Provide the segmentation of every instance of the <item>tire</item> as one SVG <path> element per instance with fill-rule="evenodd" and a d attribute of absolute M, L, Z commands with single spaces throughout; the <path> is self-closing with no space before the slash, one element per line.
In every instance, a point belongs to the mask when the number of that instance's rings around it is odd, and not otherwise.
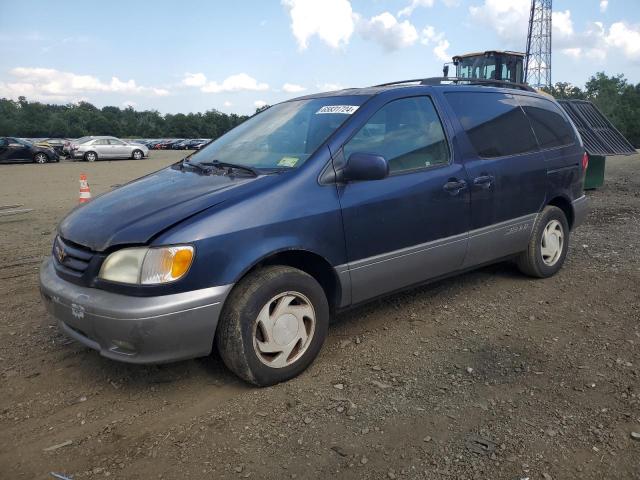
<path fill-rule="evenodd" d="M 546 206 L 536 220 L 527 249 L 517 259 L 517 266 L 523 274 L 538 278 L 547 278 L 557 273 L 563 265 L 568 251 L 570 230 L 566 216 L 560 208 L 552 206 Z"/>
<path fill-rule="evenodd" d="M 84 153 L 84 160 L 88 162 L 93 162 L 97 160 L 98 158 L 98 156 L 96 152 L 91 151 Z"/>
<path fill-rule="evenodd" d="M 143 152 L 140 150 L 134 150 L 132 153 L 132 159 L 136 160 L 140 160 L 145 157 L 144 156 Z"/>
<path fill-rule="evenodd" d="M 39 152 L 35 154 L 33 159 L 34 163 L 40 164 L 44 164 L 48 162 L 48 157 L 45 153 Z"/>
<path fill-rule="evenodd" d="M 305 370 L 317 356 L 327 336 L 329 320 L 329 308 L 326 296 L 320 284 L 312 277 L 303 271 L 285 266 L 269 266 L 250 273 L 235 286 L 225 303 L 217 330 L 215 340 L 219 354 L 228 368 L 244 380 L 258 386 L 269 386 L 294 378 Z M 280 347 L 285 343 L 292 348 Z"/>

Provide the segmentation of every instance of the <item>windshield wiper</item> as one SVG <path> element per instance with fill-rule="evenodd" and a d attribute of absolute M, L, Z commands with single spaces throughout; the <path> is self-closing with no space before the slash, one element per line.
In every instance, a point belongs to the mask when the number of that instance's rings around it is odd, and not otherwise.
<path fill-rule="evenodd" d="M 185 159 L 182 162 L 182 167 L 184 170 L 184 166 L 188 166 L 199 170 L 203 172 L 207 173 L 211 170 L 207 168 L 198 163 L 193 163 Z"/>
<path fill-rule="evenodd" d="M 190 165 L 210 166 L 222 169 L 226 169 L 233 170 L 231 169 L 241 170 L 249 173 L 256 177 L 260 175 L 260 173 L 258 170 L 248 166 L 226 162 L 222 162 L 218 160 L 214 160 L 210 162 L 200 162 L 196 164 L 189 162 Z"/>

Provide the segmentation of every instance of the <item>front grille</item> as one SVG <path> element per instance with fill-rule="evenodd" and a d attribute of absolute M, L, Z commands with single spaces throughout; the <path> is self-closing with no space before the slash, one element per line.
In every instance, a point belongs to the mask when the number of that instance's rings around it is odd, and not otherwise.
<path fill-rule="evenodd" d="M 56 269 L 60 275 L 70 280 L 74 279 L 80 283 L 85 283 L 83 276 L 90 269 L 91 265 L 96 263 L 96 253 L 87 248 L 76 245 L 64 240 L 58 236 L 54 242 L 52 253 L 55 261 Z"/>

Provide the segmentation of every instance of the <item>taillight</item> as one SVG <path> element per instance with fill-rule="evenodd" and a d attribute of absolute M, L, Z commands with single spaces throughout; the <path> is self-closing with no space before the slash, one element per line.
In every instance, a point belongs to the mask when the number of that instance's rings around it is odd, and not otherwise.
<path fill-rule="evenodd" d="M 586 152 L 583 154 L 582 161 L 582 169 L 585 170 L 588 168 L 589 158 L 588 154 Z"/>

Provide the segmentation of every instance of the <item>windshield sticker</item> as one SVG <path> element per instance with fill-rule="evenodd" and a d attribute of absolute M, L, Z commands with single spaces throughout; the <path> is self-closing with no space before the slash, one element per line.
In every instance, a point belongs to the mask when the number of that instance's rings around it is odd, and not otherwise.
<path fill-rule="evenodd" d="M 278 162 L 277 166 L 290 167 L 294 167 L 297 163 L 299 158 L 295 157 L 284 157 Z"/>
<path fill-rule="evenodd" d="M 316 112 L 316 114 L 344 114 L 351 115 L 360 107 L 352 105 L 329 105 L 323 107 Z"/>

